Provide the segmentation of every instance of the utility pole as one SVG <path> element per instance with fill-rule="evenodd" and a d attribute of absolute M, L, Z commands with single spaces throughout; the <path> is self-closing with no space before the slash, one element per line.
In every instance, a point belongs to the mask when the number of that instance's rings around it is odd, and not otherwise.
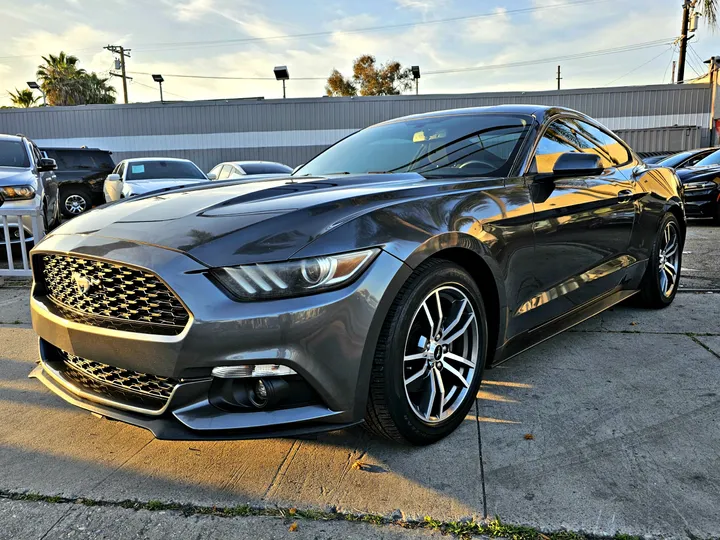
<path fill-rule="evenodd" d="M 130 49 L 126 49 L 122 46 L 109 45 L 103 48 L 119 55 L 120 59 L 120 64 L 121 72 L 120 76 L 123 82 L 124 104 L 128 104 L 128 98 L 127 81 L 125 59 L 126 57 L 130 57 Z"/>
<path fill-rule="evenodd" d="M 676 66 L 676 62 L 677 61 L 673 60 L 672 65 L 671 84 L 674 80 L 675 81 Z"/>
<path fill-rule="evenodd" d="M 559 64 L 557 67 L 557 90 L 560 90 L 561 86 L 561 84 L 560 82 L 562 78 L 561 75 L 561 67 Z"/>
<path fill-rule="evenodd" d="M 688 29 L 690 9 L 694 3 L 689 0 L 685 0 L 683 4 L 683 11 L 681 29 L 679 54 L 677 76 L 677 83 L 682 83 L 684 79 L 688 35 Z"/>

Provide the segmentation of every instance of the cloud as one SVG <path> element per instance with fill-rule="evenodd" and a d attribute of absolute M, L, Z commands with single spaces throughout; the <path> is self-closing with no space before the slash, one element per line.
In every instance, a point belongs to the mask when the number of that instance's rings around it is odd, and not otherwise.
<path fill-rule="evenodd" d="M 214 0 L 188 0 L 190 1 L 175 3 L 166 1 L 165 3 L 169 5 L 173 8 L 175 18 L 180 21 L 184 21 L 184 22 L 197 20 L 206 14 L 214 11 Z"/>
<path fill-rule="evenodd" d="M 395 0 L 398 5 L 398 9 L 406 9 L 415 10 L 421 12 L 424 18 L 426 17 L 428 13 L 438 11 L 442 8 L 447 8 L 450 4 L 450 0 Z"/>
<path fill-rule="evenodd" d="M 464 30 L 462 34 L 466 41 L 473 43 L 501 43 L 515 33 L 511 22 L 511 18 L 506 8 L 498 7 L 493 10 L 493 16 L 485 18 L 473 19 L 464 21 L 463 26 Z"/>

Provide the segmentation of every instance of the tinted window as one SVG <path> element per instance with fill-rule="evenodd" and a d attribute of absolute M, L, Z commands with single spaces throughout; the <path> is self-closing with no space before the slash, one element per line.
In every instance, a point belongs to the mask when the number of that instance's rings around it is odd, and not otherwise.
<path fill-rule="evenodd" d="M 19 140 L 0 140 L 0 166 L 11 167 L 26 168 L 30 168 L 30 159 L 23 142 Z"/>
<path fill-rule="evenodd" d="M 288 174 L 292 172 L 291 168 L 282 164 L 272 163 L 248 163 L 241 165 L 246 174 L 250 175 L 259 174 Z"/>
<path fill-rule="evenodd" d="M 562 119 L 552 123 L 539 142 L 533 164 L 533 172 L 544 173 L 551 173 L 560 154 L 576 152 L 591 153 L 599 155 L 602 163 L 605 168 L 621 165 L 630 161 L 631 157 L 628 151 L 618 140 L 601 130 L 587 123 L 573 119 Z"/>
<path fill-rule="evenodd" d="M 715 165 L 720 165 L 720 149 L 707 156 L 695 164 L 698 166 Z"/>
<path fill-rule="evenodd" d="M 59 170 L 110 170 L 114 167 L 114 163 L 108 153 L 80 150 L 61 150 L 55 149 L 53 150 L 47 150 L 48 157 L 55 159 Z"/>
<path fill-rule="evenodd" d="M 131 162 L 127 164 L 128 169 L 126 179 L 129 180 L 140 180 L 163 179 L 175 178 L 196 179 L 206 179 L 205 175 L 191 162 L 177 161 L 143 161 Z"/>
<path fill-rule="evenodd" d="M 682 153 L 675 154 L 660 160 L 656 164 L 667 167 L 676 167 L 684 163 L 688 156 L 693 155 L 689 152 L 680 152 Z"/>
<path fill-rule="evenodd" d="M 683 167 L 688 167 L 693 166 L 699 163 L 703 159 L 713 151 L 706 151 L 704 152 L 700 152 L 693 156 L 682 164 Z"/>
<path fill-rule="evenodd" d="M 531 123 L 530 117 L 489 114 L 461 114 L 448 116 L 436 116 L 391 122 L 363 130 L 341 141 L 303 166 L 296 172 L 296 176 L 342 173 L 358 174 L 372 172 L 414 172 L 431 177 L 506 176 L 509 172 L 518 149 Z"/>
<path fill-rule="evenodd" d="M 216 178 L 216 180 L 219 176 L 221 168 L 222 170 L 222 165 L 218 165 L 212 169 L 208 174 L 214 174 Z"/>

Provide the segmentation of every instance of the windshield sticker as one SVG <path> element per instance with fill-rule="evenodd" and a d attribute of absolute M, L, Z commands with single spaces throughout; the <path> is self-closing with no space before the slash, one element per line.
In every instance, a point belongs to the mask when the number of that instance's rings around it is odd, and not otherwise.
<path fill-rule="evenodd" d="M 131 170 L 133 174 L 142 174 L 145 172 L 145 168 L 144 164 L 139 164 L 141 165 L 131 165 Z"/>

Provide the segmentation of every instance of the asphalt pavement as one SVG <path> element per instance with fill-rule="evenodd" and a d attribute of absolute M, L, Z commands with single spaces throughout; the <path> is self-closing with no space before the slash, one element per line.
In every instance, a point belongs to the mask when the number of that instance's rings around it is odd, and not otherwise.
<path fill-rule="evenodd" d="M 690 289 L 719 292 L 682 292 L 671 307 L 657 312 L 619 306 L 487 372 L 474 409 L 455 433 L 429 448 L 402 447 L 374 438 L 358 428 L 305 438 L 202 443 L 159 441 L 142 429 L 94 417 L 65 403 L 28 376 L 36 359 L 36 338 L 29 325 L 26 288 L 0 287 L 0 374 L 0 538 L 156 538 L 169 535 L 203 538 L 285 538 L 295 522 L 289 508 L 318 518 L 297 520 L 296 538 L 400 538 L 438 534 L 428 530 L 407 529 L 391 524 L 430 517 L 446 522 L 499 517 L 505 522 L 550 531 L 570 530 L 593 535 L 633 534 L 677 538 L 720 538 L 720 390 L 720 278 L 716 261 L 720 260 L 720 228 L 692 225 L 683 264 L 699 271 L 683 273 L 682 283 Z M 231 509 L 245 504 L 261 515 L 222 517 L 166 507 L 169 503 L 187 507 Z M 324 519 L 336 513 L 385 521 L 385 525 Z M 140 509 L 124 508 L 134 500 Z"/>

